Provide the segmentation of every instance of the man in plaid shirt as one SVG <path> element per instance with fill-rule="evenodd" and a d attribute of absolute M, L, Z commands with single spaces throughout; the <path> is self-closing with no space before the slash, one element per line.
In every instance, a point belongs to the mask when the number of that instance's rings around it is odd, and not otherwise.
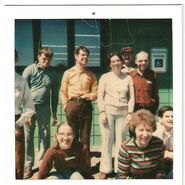
<path fill-rule="evenodd" d="M 140 51 L 140 52 L 136 54 L 135 63 L 137 66 L 137 67 L 134 71 L 130 71 L 129 74 L 132 78 L 134 83 L 135 93 L 135 103 L 134 112 L 140 109 L 145 109 L 150 110 L 155 115 L 159 105 L 159 99 L 158 88 L 157 84 L 156 73 L 152 70 L 148 69 L 149 61 L 148 53 L 144 51 Z"/>

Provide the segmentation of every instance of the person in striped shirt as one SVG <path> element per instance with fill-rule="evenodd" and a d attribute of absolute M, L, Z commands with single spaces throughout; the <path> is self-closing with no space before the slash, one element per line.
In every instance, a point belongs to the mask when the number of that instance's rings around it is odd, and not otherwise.
<path fill-rule="evenodd" d="M 127 140 L 122 143 L 119 151 L 118 162 L 118 178 L 125 179 L 158 179 L 165 178 L 165 173 L 163 168 L 165 147 L 162 140 L 152 135 L 152 134 L 156 129 L 156 121 L 154 116 L 151 112 L 147 110 L 141 109 L 134 113 L 130 122 L 130 128 L 134 135 L 134 136 Z"/>

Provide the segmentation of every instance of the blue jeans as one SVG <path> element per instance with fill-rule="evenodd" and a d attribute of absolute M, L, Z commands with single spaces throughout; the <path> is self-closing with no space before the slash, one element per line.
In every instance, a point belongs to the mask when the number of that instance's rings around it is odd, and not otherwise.
<path fill-rule="evenodd" d="M 166 179 L 173 179 L 173 169 L 171 169 L 169 173 L 166 175 Z"/>
<path fill-rule="evenodd" d="M 56 171 L 50 172 L 48 178 L 46 178 L 52 180 L 57 179 L 84 179 L 83 175 L 77 170 L 67 170 L 65 171 L 61 173 L 60 173 Z"/>

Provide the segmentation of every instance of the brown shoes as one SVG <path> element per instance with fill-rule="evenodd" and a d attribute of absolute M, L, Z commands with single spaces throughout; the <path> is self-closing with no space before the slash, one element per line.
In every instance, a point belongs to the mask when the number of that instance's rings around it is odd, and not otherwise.
<path fill-rule="evenodd" d="M 107 179 L 107 174 L 102 172 L 100 172 L 98 176 L 100 180 L 101 179 Z"/>
<path fill-rule="evenodd" d="M 28 167 L 26 167 L 24 171 L 24 179 L 28 179 L 28 178 L 32 177 L 33 173 L 32 175 L 32 169 Z"/>

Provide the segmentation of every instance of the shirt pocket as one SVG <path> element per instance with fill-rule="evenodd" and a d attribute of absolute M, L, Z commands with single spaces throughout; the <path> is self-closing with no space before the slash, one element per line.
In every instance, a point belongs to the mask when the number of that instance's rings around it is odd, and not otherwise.
<path fill-rule="evenodd" d="M 146 80 L 144 84 L 144 91 L 149 93 L 150 95 L 152 92 L 152 81 Z"/>

